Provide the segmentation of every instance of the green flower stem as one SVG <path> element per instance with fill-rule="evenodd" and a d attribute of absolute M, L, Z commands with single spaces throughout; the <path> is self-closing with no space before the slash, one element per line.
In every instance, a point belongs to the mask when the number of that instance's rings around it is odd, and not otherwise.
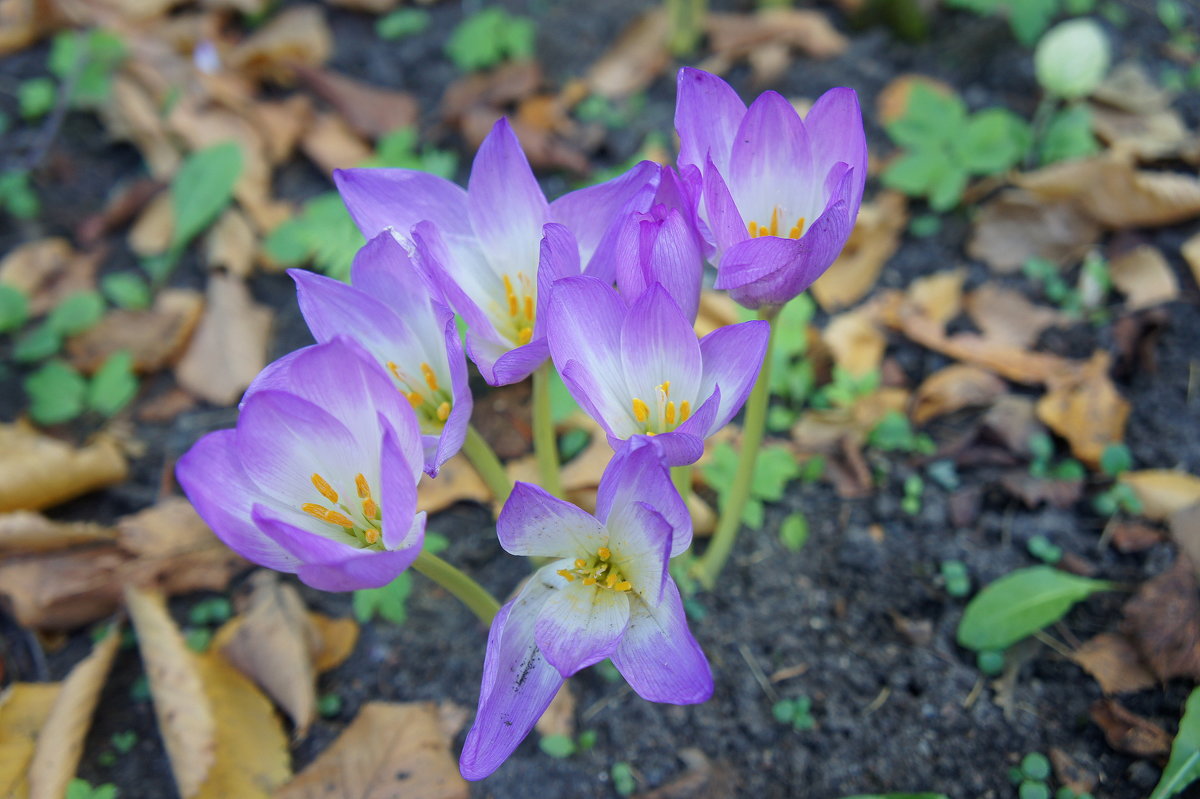
<path fill-rule="evenodd" d="M 778 305 L 759 309 L 758 318 L 769 323 L 770 331 L 765 357 L 755 385 L 746 404 L 738 466 L 715 531 L 704 554 L 696 564 L 696 577 L 706 589 L 712 589 L 731 553 L 742 523 L 741 519 L 751 488 L 757 458 L 764 433 L 770 393 L 771 366 L 776 329 L 774 321 L 780 309 Z"/>
<path fill-rule="evenodd" d="M 424 549 L 412 564 L 413 568 L 448 591 L 467 606 L 486 626 L 490 626 L 493 619 L 500 607 L 499 602 L 481 586 L 466 574 L 444 560 Z"/>
<path fill-rule="evenodd" d="M 462 449 L 497 501 L 502 504 L 506 501 L 512 490 L 512 482 L 499 458 L 491 447 L 473 426 L 468 426 Z"/>
<path fill-rule="evenodd" d="M 560 466 L 554 424 L 551 413 L 550 384 L 553 366 L 547 361 L 533 373 L 532 417 L 534 446 L 541 482 L 541 487 L 554 496 L 564 498 L 564 493 L 561 482 Z"/>

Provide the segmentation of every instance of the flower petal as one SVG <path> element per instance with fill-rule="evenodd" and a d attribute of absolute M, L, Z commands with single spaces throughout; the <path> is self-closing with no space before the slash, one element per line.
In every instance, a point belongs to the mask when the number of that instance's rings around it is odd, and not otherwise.
<path fill-rule="evenodd" d="M 644 503 L 662 516 L 671 529 L 670 557 L 675 557 L 688 548 L 692 537 L 692 521 L 690 513 L 671 480 L 660 441 L 664 436 L 636 438 L 614 456 L 601 477 L 596 500 L 596 516 L 605 524 L 613 538 L 612 550 L 629 546 L 645 552 L 661 546 L 661 536 L 654 538 L 657 543 L 649 544 L 643 540 L 645 533 L 636 529 L 629 515 L 637 503 Z"/>
<path fill-rule="evenodd" d="M 499 341 L 500 337 L 494 325 L 478 303 L 490 296 L 490 283 L 496 280 L 481 252 L 475 246 L 451 250 L 439 229 L 430 222 L 419 222 L 411 230 L 421 269 L 458 314 L 462 316 L 470 328 Z"/>
<path fill-rule="evenodd" d="M 612 657 L 614 664 L 639 696 L 649 701 L 677 704 L 695 704 L 707 701 L 713 693 L 713 678 L 707 659 L 689 630 L 678 588 L 669 577 L 665 583 L 662 600 L 656 607 L 640 601 L 631 602 L 629 627 Z"/>
<path fill-rule="evenodd" d="M 473 398 L 470 387 L 462 341 L 457 329 L 453 312 L 443 305 L 435 304 L 434 311 L 440 319 L 445 345 L 450 382 L 452 406 L 441 434 L 436 440 L 436 448 L 432 455 L 426 447 L 425 472 L 435 478 L 441 466 L 462 448 L 473 409 Z"/>
<path fill-rule="evenodd" d="M 381 492 L 380 501 L 383 514 L 382 529 L 382 541 L 386 551 L 415 548 L 419 551 L 423 543 L 424 525 L 416 529 L 413 523 L 417 506 L 417 480 L 414 476 L 414 467 L 408 459 L 412 453 L 405 453 L 395 432 L 385 418 L 380 417 L 379 427 L 384 431 L 381 450 L 380 480 Z M 419 465 L 415 472 L 420 473 Z"/>
<path fill-rule="evenodd" d="M 811 222 L 819 210 L 823 174 L 815 174 L 808 135 L 794 107 L 778 93 L 767 90 L 751 104 L 737 131 L 728 172 L 724 172 L 729 189 L 744 219 L 756 221 L 760 225 L 770 224 L 777 213 L 777 223 L 785 235 L 801 216 Z"/>
<path fill-rule="evenodd" d="M 607 659 L 615 651 L 629 620 L 630 600 L 628 593 L 602 588 L 596 585 L 584 585 L 581 579 L 564 583 L 543 605 L 535 625 L 535 639 L 546 660 L 565 677 L 569 677 L 581 669 Z"/>
<path fill-rule="evenodd" d="M 710 162 L 709 168 L 705 171 L 704 178 L 703 198 L 707 216 L 707 221 L 712 243 L 718 256 L 749 237 L 746 222 L 734 201 L 726 182 Z"/>
<path fill-rule="evenodd" d="M 668 570 L 673 539 L 672 526 L 659 512 L 646 503 L 638 501 L 622 508 L 620 513 L 610 518 L 610 549 L 613 554 L 613 561 L 633 587 L 631 598 L 655 604 L 661 600 L 664 582 L 668 579 Z"/>
<path fill-rule="evenodd" d="M 249 518 L 253 503 L 260 500 L 238 462 L 236 444 L 236 431 L 220 430 L 203 436 L 177 463 L 175 469 L 176 478 L 198 513 L 222 541 L 234 551 L 251 562 L 283 572 L 294 572 L 298 566 L 296 558 L 263 533 Z"/>
<path fill-rule="evenodd" d="M 697 315 L 703 275 L 703 257 L 693 227 L 680 211 L 672 209 L 661 222 L 641 221 L 640 237 L 641 261 L 646 271 L 646 283 L 661 283 L 686 317 L 694 322 Z"/>
<path fill-rule="evenodd" d="M 543 236 L 540 247 L 540 257 L 537 278 L 537 301 L 534 330 L 534 339 L 545 337 L 550 295 L 554 283 L 563 278 L 577 276 L 581 273 L 579 248 L 575 238 L 566 226 L 556 223 L 548 223 L 543 228 Z"/>
<path fill-rule="evenodd" d="M 532 276 L 537 267 L 542 227 L 548 220 L 549 206 L 534 176 L 524 153 L 506 118 L 501 117 L 495 124 L 476 154 L 468 185 L 468 203 L 471 225 L 496 273 L 500 275 L 509 274 L 514 280 L 519 272 Z"/>
<path fill-rule="evenodd" d="M 483 670 L 479 703 L 475 720 L 466 737 L 460 758 L 460 772 L 466 780 L 480 780 L 494 772 L 524 739 L 547 708 L 564 681 L 560 673 L 547 662 L 535 643 L 534 625 L 541 609 L 553 590 L 542 578 L 562 582 L 553 573 L 551 564 L 532 577 L 514 601 L 503 606 L 493 621 L 489 634 Z"/>
<path fill-rule="evenodd" d="M 842 162 L 852 167 L 853 176 L 847 202 L 851 220 L 856 218 L 862 199 L 867 173 L 868 155 L 860 105 L 856 92 L 852 88 L 832 88 L 817 99 L 803 121 L 809 134 L 813 155 L 813 162 L 818 174 L 825 174 L 835 163 Z"/>
<path fill-rule="evenodd" d="M 395 231 L 385 231 L 367 242 L 355 255 L 351 268 L 351 285 L 381 303 L 419 332 L 425 324 L 416 320 L 428 318 L 429 299 L 440 299 L 433 284 L 417 266 L 405 245 L 398 240 Z"/>
<path fill-rule="evenodd" d="M 550 355 L 549 347 L 545 338 L 535 339 L 528 344 L 514 347 L 510 344 L 500 344 L 477 335 L 468 328 L 467 339 L 467 350 L 486 382 L 493 386 L 509 385 L 523 380 L 544 363 Z"/>
<path fill-rule="evenodd" d="M 581 276 L 560 280 L 552 288 L 548 312 L 547 339 L 553 361 L 576 399 L 582 406 L 593 408 L 598 420 L 607 425 L 630 417 L 625 408 L 629 401 L 620 353 L 620 330 L 626 310 L 616 291 L 596 278 Z M 578 363 L 578 367 L 570 368 L 570 362 Z"/>
<path fill-rule="evenodd" d="M 696 404 L 702 372 L 700 349 L 693 326 L 661 284 L 654 284 L 631 305 L 621 327 L 621 358 L 626 381 L 627 413 L 632 414 L 630 402 L 634 396 L 640 398 L 653 408 L 659 385 L 669 380 L 671 397 Z"/>
<path fill-rule="evenodd" d="M 604 526 L 594 517 L 572 504 L 555 497 L 536 485 L 518 481 L 498 516 L 496 526 L 497 535 L 502 547 L 511 554 L 538 557 L 575 558 L 585 553 L 594 552 L 607 543 L 609 536 Z"/>
<path fill-rule="evenodd" d="M 695 165 L 703 169 L 709 156 L 722 174 L 727 171 L 736 132 L 746 112 L 746 107 L 737 94 L 726 82 L 712 74 L 685 66 L 677 75 L 677 100 L 674 123 L 680 138 L 679 166 Z"/>
<path fill-rule="evenodd" d="M 333 179 L 351 216 L 368 241 L 389 227 L 405 237 L 417 222 L 427 220 L 441 228 L 450 236 L 471 236 L 471 230 L 467 212 L 467 192 L 452 182 L 426 172 L 406 169 L 375 168 L 333 170 Z"/>
<path fill-rule="evenodd" d="M 716 389 L 720 388 L 720 404 L 710 429 L 710 434 L 727 424 L 744 404 L 760 372 L 770 333 L 770 325 L 764 321 L 750 321 L 719 328 L 701 339 L 700 344 L 704 365 L 701 395 L 709 394 Z"/>

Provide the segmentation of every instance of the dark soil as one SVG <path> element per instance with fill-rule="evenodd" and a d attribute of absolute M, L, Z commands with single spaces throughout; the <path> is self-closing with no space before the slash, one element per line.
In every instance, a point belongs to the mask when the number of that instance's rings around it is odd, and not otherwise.
<path fill-rule="evenodd" d="M 1130 557 L 1097 545 L 1103 523 L 1083 501 L 1074 509 L 1029 511 L 992 486 L 993 472 L 963 469 L 963 482 L 982 489 L 982 511 L 973 526 L 956 530 L 948 520 L 948 493 L 928 482 L 921 512 L 911 518 L 900 509 L 901 485 L 916 463 L 899 456 L 878 460 L 882 487 L 870 500 L 841 501 L 829 485 L 795 485 L 781 506 L 769 509 L 763 531 L 746 533 L 716 592 L 697 597 L 704 617 L 692 626 L 714 666 L 717 692 L 708 704 L 686 708 L 650 705 L 594 668 L 574 679 L 580 729 L 597 731 L 595 748 L 566 760 L 553 760 L 528 740 L 497 774 L 472 789 L 475 797 L 612 797 L 608 769 L 619 760 L 633 765 L 642 791 L 670 783 L 684 771 L 680 750 L 699 748 L 723 777 L 710 795 L 831 799 L 845 794 L 933 790 L 955 797 L 1016 797 L 1006 773 L 1026 753 L 1060 748 L 1101 779 L 1095 795 L 1120 799 L 1146 796 L 1159 777 L 1158 766 L 1114 753 L 1087 714 L 1100 689 L 1082 670 L 1040 643 L 1017 650 L 1023 661 L 1006 690 L 981 676 L 972 656 L 953 642 L 963 603 L 945 593 L 937 569 L 945 558 L 965 561 L 975 587 L 1034 561 L 1024 543 L 1038 533 L 1097 568 L 1098 575 L 1129 585 L 1161 572 L 1174 557 L 1167 544 Z M 443 592 L 419 578 L 406 625 L 368 624 L 352 659 L 321 679 L 320 690 L 340 695 L 345 705 L 336 718 L 318 721 L 293 751 L 297 771 L 326 749 L 367 700 L 445 700 L 475 708 L 486 635 L 472 616 Z M 1015 45 L 1003 22 L 946 13 L 928 43 L 903 44 L 881 29 L 855 32 L 850 52 L 826 63 L 799 59 L 776 87 L 789 96 L 814 96 L 833 84 L 859 89 L 876 152 L 888 151 L 872 112 L 876 93 L 896 74 L 914 70 L 947 79 L 975 109 L 1001 103 L 1028 118 L 1037 97 L 1029 54 Z M 1175 253 L 1194 226 L 1141 233 L 1168 253 L 1184 288 L 1154 346 L 1156 370 L 1139 369 L 1120 387 L 1133 406 L 1127 438 L 1138 466 L 1200 470 L 1200 400 L 1188 394 L 1188 376 L 1200 349 L 1198 290 Z M 175 791 L 149 700 L 136 690 L 141 670 L 135 649 L 123 650 L 98 712 L 80 776 L 119 785 L 122 797 L 170 797 Z M 37 180 L 46 211 L 40 221 L 0 228 L 0 253 L 35 236 L 71 233 L 82 217 L 98 208 L 114 184 L 141 174 L 137 153 L 105 143 L 95 121 L 72 114 Z M 389 44 L 374 36 L 373 18 L 331 9 L 337 47 L 332 66 L 371 82 L 416 91 L 432 128 L 441 92 L 457 75 L 440 50 L 448 31 L 464 14 L 455 3 L 431 7 L 435 25 L 422 37 Z M 578 76 L 600 55 L 641 3 L 531 3 L 504 3 L 539 20 L 539 56 L 553 84 Z M 234 424 L 233 409 L 201 409 L 165 425 L 138 427 L 150 450 L 136 462 L 132 483 L 60 510 L 61 516 L 107 518 L 151 504 L 167 468 L 204 432 Z M 526 565 L 500 551 L 487 510 L 463 504 L 432 519 L 430 527 L 451 539 L 446 556 L 503 597 L 527 574 Z M 968 219 L 951 215 L 932 239 L 908 239 L 879 282 L 884 287 L 905 287 L 914 277 L 962 264 Z M 602 158 L 615 164 L 632 155 L 645 132 L 671 130 L 674 78 L 666 75 L 651 88 L 645 112 L 631 126 L 610 136 Z M 252 284 L 257 297 L 278 312 L 274 355 L 309 342 L 286 277 L 263 275 Z M 1061 640 L 1083 639 L 1117 624 L 1124 594 L 1112 592 L 1086 602 L 1050 633 Z M 1164 32 L 1150 14 L 1131 7 L 1132 24 L 1113 34 L 1121 55 L 1140 59 L 1156 71 Z M 1173 730 L 1189 686 L 1179 683 L 1126 698 L 1130 708 Z M 1045 348 L 1077 356 L 1115 347 L 1111 326 L 1080 325 L 1046 337 Z M 894 336 L 889 352 L 912 384 L 946 363 L 944 359 Z M 774 700 L 802 695 L 812 698 L 816 729 L 799 733 L 771 717 Z M 778 543 L 778 522 L 795 509 L 807 514 L 812 535 L 801 553 L 789 553 Z M 298 200 L 329 187 L 314 169 L 296 164 L 280 180 L 287 195 Z M 0 79 L 12 83 L 42 72 L 43 46 L 0 62 Z M 59 679 L 82 655 L 89 643 L 81 634 L 49 658 L 48 673 L 21 676 Z M 113 733 L 135 730 L 138 743 L 109 767 L 100 763 Z M 304 590 L 313 607 L 338 615 L 350 613 L 350 597 Z M 21 408 L 16 377 L 9 373 L 0 410 L 8 418 Z M 116 235 L 105 268 L 130 268 L 134 261 Z M 1200 121 L 1200 98 L 1179 104 L 1190 126 Z M 745 97 L 756 92 L 741 69 L 729 76 Z M 176 279 L 197 286 L 203 279 L 193 261 Z M 30 144 L 12 133 L 2 142 L 11 155 Z M 970 263 L 969 287 L 986 279 L 984 267 Z M 552 197 L 567 187 L 562 177 L 545 177 Z M 793 667 L 795 676 L 772 683 L 762 677 Z M 201 597 L 176 601 L 181 612 Z"/>

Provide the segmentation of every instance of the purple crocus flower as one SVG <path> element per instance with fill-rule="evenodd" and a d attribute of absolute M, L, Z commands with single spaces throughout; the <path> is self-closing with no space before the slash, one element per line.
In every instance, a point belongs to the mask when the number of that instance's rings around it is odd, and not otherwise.
<path fill-rule="evenodd" d="M 611 461 L 600 483 L 595 517 L 533 485 L 518 482 L 496 522 L 500 544 L 512 554 L 555 559 L 532 576 L 516 598 L 499 610 L 490 630 L 476 720 L 466 738 L 459 766 L 466 779 L 479 780 L 491 774 L 525 738 L 567 677 L 608 657 L 640 696 L 650 701 L 692 705 L 709 699 L 714 687 L 708 661 L 688 629 L 678 589 L 668 571 L 668 560 L 688 548 L 692 534 L 690 517 L 654 446 L 629 446 Z"/>
<path fill-rule="evenodd" d="M 406 397 L 416 412 L 423 440 L 425 470 L 434 477 L 442 463 L 458 452 L 463 442 L 473 406 L 462 345 L 450 308 L 432 293 L 405 250 L 390 232 L 381 233 L 370 241 L 356 254 L 351 271 L 351 285 L 303 270 L 288 270 L 296 283 L 300 308 L 316 341 L 324 343 L 339 335 L 354 339 L 388 371 L 396 388 Z"/>
<path fill-rule="evenodd" d="M 175 475 L 199 514 L 231 549 L 254 563 L 283 572 L 295 573 L 306 583 L 321 590 L 342 591 L 376 587 L 389 583 L 415 560 L 423 545 L 426 513 L 416 511 L 417 485 L 423 461 L 421 439 L 415 411 L 369 354 L 349 339 L 338 338 L 309 347 L 290 359 L 244 400 L 236 429 L 213 432 L 200 439 L 178 462 Z"/>
<path fill-rule="evenodd" d="M 671 465 L 691 464 L 702 455 L 704 439 L 726 424 L 744 403 L 760 370 L 770 331 L 766 322 L 749 322 L 723 327 L 698 340 L 690 321 L 662 285 L 655 283 L 628 306 L 609 285 L 589 276 L 565 278 L 554 285 L 549 304 L 549 342 L 553 361 L 573 397 L 605 430 L 614 450 L 634 436 L 653 436 Z"/>
<path fill-rule="evenodd" d="M 571 193 L 548 204 L 506 119 L 500 119 L 484 141 L 474 160 L 467 191 L 440 177 L 407 169 L 356 169 L 335 171 L 335 181 L 352 216 L 368 239 L 389 228 L 415 244 L 421 263 L 468 325 L 467 352 L 489 384 L 500 385 L 520 381 L 547 359 L 548 351 L 538 316 L 544 286 L 553 279 L 580 272 L 580 263 L 601 279 L 612 281 L 608 258 L 594 259 L 595 253 L 613 245 L 613 222 L 622 212 L 646 209 L 658 183 L 658 166 L 647 161 L 613 181 Z"/>
<path fill-rule="evenodd" d="M 857 94 L 850 88 L 833 88 L 818 99 L 803 121 L 790 103 L 776 92 L 764 92 L 747 108 L 729 85 L 712 74 L 686 67 L 679 72 L 675 124 L 681 139 L 679 167 L 696 166 L 702 171 L 705 219 L 719 258 L 716 288 L 729 290 L 734 299 L 749 308 L 785 303 L 809 287 L 836 259 L 851 232 L 861 204 L 866 175 L 867 149 Z"/>

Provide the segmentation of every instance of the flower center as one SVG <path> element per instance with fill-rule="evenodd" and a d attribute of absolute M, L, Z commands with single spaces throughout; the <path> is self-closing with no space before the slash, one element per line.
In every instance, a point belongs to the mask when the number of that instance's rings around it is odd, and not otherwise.
<path fill-rule="evenodd" d="M 512 279 L 507 274 L 502 277 L 505 290 L 505 310 L 508 316 L 503 321 L 511 327 L 510 337 L 519 345 L 526 345 L 532 339 L 536 313 L 535 289 L 532 281 L 522 272 L 518 272 L 516 276 L 520 291 L 518 292 Z"/>
<path fill-rule="evenodd" d="M 619 571 L 611 561 L 612 553 L 607 547 L 600 547 L 592 558 L 576 558 L 571 569 L 561 569 L 556 572 L 570 582 L 580 578 L 584 586 L 595 586 L 602 589 L 620 592 L 631 591 L 632 584 L 621 575 Z"/>
<path fill-rule="evenodd" d="M 777 205 L 773 210 L 769 224 L 763 225 L 751 220 L 746 227 L 751 238 L 770 236 L 780 236 L 779 229 L 779 209 Z M 787 234 L 788 239 L 797 239 L 802 236 L 805 224 L 805 217 L 801 216 Z"/>
<path fill-rule="evenodd" d="M 453 404 L 449 393 L 441 387 L 431 366 L 424 361 L 419 365 L 423 376 L 424 390 L 416 379 L 403 372 L 395 362 L 387 361 L 387 368 L 398 382 L 401 390 L 415 410 L 423 432 L 437 432 L 443 427 L 450 413 Z"/>
<path fill-rule="evenodd" d="M 324 522 L 331 524 L 352 537 L 363 547 L 370 547 L 378 544 L 381 539 L 382 510 L 372 497 L 370 487 L 364 475 L 360 473 L 354 478 L 359 508 L 354 508 L 347 504 L 339 501 L 339 495 L 329 482 L 318 473 L 311 475 L 311 482 L 318 493 L 335 509 L 319 503 L 304 503 L 301 507 L 302 511 Z"/>
<path fill-rule="evenodd" d="M 645 433 L 649 435 L 670 431 L 688 419 L 691 413 L 690 401 L 682 400 L 677 406 L 675 401 L 670 399 L 670 381 L 668 380 L 656 387 L 653 408 L 641 398 L 635 397 L 631 401 L 634 418 L 641 425 L 645 425 Z"/>

